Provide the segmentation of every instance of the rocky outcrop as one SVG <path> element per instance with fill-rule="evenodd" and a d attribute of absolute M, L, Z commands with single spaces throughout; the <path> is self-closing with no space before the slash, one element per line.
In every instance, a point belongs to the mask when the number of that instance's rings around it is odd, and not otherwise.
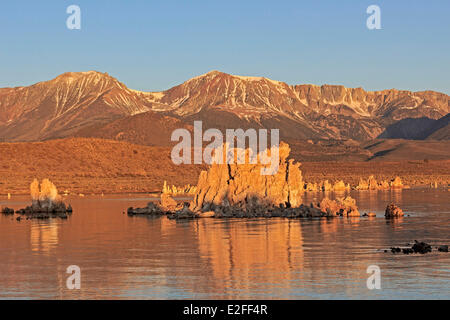
<path fill-rule="evenodd" d="M 32 205 L 20 210 L 16 211 L 16 213 L 29 216 L 29 218 L 46 219 L 54 217 L 67 218 L 73 211 L 71 205 L 66 205 L 62 200 L 58 193 L 56 186 L 48 179 L 43 179 L 40 185 L 37 179 L 34 179 L 30 186 L 30 190 L 32 201 Z"/>
<path fill-rule="evenodd" d="M 306 206 L 302 204 L 298 207 L 294 208 L 288 208 L 283 205 L 267 208 L 254 206 L 249 210 L 245 210 L 238 206 L 227 205 L 215 207 L 215 211 L 201 212 L 193 212 L 187 207 L 168 215 L 168 219 L 186 219 L 209 218 L 273 218 L 277 217 L 294 219 L 301 218 L 311 218 L 330 217 L 326 212 L 322 212 L 319 208 L 312 206 Z"/>
<path fill-rule="evenodd" d="M 127 209 L 127 213 L 129 216 L 140 215 L 157 215 L 157 216 L 161 215 L 165 215 L 166 213 L 165 211 L 161 209 L 161 207 L 152 202 L 149 202 L 146 207 L 142 208 L 135 208 L 131 207 Z"/>
<path fill-rule="evenodd" d="M 385 212 L 385 216 L 386 218 L 390 218 L 403 217 L 404 215 L 404 214 L 401 208 L 400 208 L 394 204 L 389 204 L 391 205 L 388 205 Z"/>
<path fill-rule="evenodd" d="M 249 212 L 255 211 L 266 210 L 277 207 L 281 205 L 287 208 L 296 207 L 300 206 L 303 192 L 304 192 L 302 176 L 300 169 L 300 164 L 288 159 L 290 151 L 289 145 L 281 143 L 278 150 L 279 155 L 278 170 L 272 175 L 262 175 L 261 169 L 269 167 L 260 163 L 256 164 L 212 164 L 208 171 L 203 171 L 200 175 L 196 193 L 190 209 L 193 211 L 209 211 L 222 210 L 222 208 L 233 208 L 233 210 L 241 210 Z M 248 148 L 245 152 L 247 158 L 251 151 Z M 271 153 L 276 151 L 272 148 Z M 238 149 L 235 149 L 235 155 Z"/>
<path fill-rule="evenodd" d="M 184 204 L 183 203 L 179 204 L 170 195 L 162 193 L 161 196 L 161 201 L 157 204 L 153 202 L 149 202 L 146 207 L 142 208 L 135 208 L 131 207 L 127 209 L 127 213 L 129 216 L 140 215 L 151 215 L 155 216 L 161 215 L 172 214 L 178 210 L 182 209 L 182 208 L 190 205 L 188 203 Z"/>

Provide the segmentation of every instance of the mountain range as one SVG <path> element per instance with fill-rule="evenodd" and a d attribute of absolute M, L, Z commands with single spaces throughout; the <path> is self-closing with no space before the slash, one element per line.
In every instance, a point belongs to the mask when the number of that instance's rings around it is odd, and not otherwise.
<path fill-rule="evenodd" d="M 5 88 L 0 89 L 0 139 L 6 142 L 39 141 L 71 137 L 92 137 L 122 140 L 145 145 L 169 145 L 172 131 L 178 128 L 192 129 L 193 120 L 202 120 L 204 129 L 211 128 L 225 129 L 250 128 L 279 129 L 283 140 L 347 140 L 366 141 L 378 138 L 422 139 L 449 140 L 449 120 L 450 98 L 447 94 L 431 91 L 414 92 L 392 89 L 380 91 L 366 91 L 361 88 L 348 88 L 336 85 L 291 85 L 261 77 L 242 77 L 215 71 L 193 78 L 179 85 L 162 92 L 144 92 L 133 90 L 106 73 L 90 71 L 63 74 L 52 80 L 38 83 L 27 87 Z"/>

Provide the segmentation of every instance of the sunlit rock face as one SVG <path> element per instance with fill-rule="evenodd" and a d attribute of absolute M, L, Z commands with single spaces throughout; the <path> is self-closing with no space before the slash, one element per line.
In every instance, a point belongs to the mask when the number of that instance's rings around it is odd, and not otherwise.
<path fill-rule="evenodd" d="M 296 207 L 300 206 L 304 189 L 304 184 L 300 168 L 300 163 L 296 163 L 292 160 L 288 160 L 290 149 L 289 145 L 282 142 L 276 151 L 273 146 L 269 154 L 274 154 L 277 150 L 279 155 L 278 170 L 272 175 L 262 175 L 261 169 L 267 168 L 271 165 L 263 165 L 259 160 L 257 164 L 236 164 L 236 162 L 232 164 L 212 164 L 208 171 L 203 171 L 200 175 L 194 200 L 191 205 L 190 209 L 194 211 L 208 211 L 213 210 L 218 207 L 231 207 L 242 210 L 261 210 L 275 206 Z M 247 160 L 252 150 L 248 149 L 244 151 Z M 257 159 L 263 159 L 262 153 L 260 153 Z M 235 156 L 239 150 L 235 149 Z"/>
<path fill-rule="evenodd" d="M 58 193 L 56 186 L 48 179 L 43 179 L 40 185 L 37 179 L 34 179 L 30 186 L 30 192 L 32 199 L 32 208 L 36 210 L 36 211 L 40 210 L 45 209 L 51 210 L 60 205 L 61 201 L 61 198 Z"/>
<path fill-rule="evenodd" d="M 360 216 L 356 203 L 355 199 L 348 196 L 344 198 L 339 198 L 336 200 L 330 200 L 329 198 L 325 198 L 321 201 L 320 206 L 320 210 L 325 213 L 329 216 L 333 217 L 337 216 L 356 217 Z"/>

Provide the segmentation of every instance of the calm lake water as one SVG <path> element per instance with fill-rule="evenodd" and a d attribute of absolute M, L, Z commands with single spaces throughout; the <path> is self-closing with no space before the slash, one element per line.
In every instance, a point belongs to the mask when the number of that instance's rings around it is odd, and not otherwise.
<path fill-rule="evenodd" d="M 32 221 L 18 221 L 9 216 L 0 216 L 0 299 L 413 299 L 450 298 L 450 253 L 433 253 L 426 255 L 394 255 L 381 250 L 393 246 L 402 246 L 416 239 L 435 244 L 450 244 L 450 191 L 416 189 L 399 192 L 356 192 L 351 194 L 356 199 L 361 212 L 373 211 L 377 213 L 377 218 L 346 219 L 289 220 L 283 219 L 220 220 L 211 219 L 177 222 L 166 218 L 130 217 L 122 213 L 129 206 L 144 206 L 150 198 L 118 196 L 68 198 L 75 212 L 68 220 Z M 66 288 L 67 268 L 70 264 L 81 267 L 81 289 L 72 291 Z M 383 210 L 392 201 L 401 206 L 410 217 L 392 221 L 385 221 Z M 375 264 L 381 268 L 381 290 L 368 290 L 366 284 L 368 276 L 367 267 Z M 0 205 L 7 205 L 16 209 L 28 205 L 29 200 L 25 197 L 0 201 Z M 305 202 L 321 200 L 310 195 L 305 198 Z"/>

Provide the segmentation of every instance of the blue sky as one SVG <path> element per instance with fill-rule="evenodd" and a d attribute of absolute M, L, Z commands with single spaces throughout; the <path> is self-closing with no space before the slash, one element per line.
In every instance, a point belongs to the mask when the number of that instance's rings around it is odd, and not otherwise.
<path fill-rule="evenodd" d="M 450 0 L 413 0 L 367 1 L 363 0 L 269 1 L 264 0 L 190 1 L 113 0 L 29 1 L 16 0 L 11 2 L 2 1 L 0 5 L 0 29 L 2 45 L 0 51 L 0 87 L 27 85 L 52 78 L 63 72 L 95 70 L 109 73 L 133 89 L 149 91 L 163 90 L 211 70 L 219 70 L 227 73 L 250 76 L 263 76 L 293 84 L 311 83 L 316 84 L 342 84 L 349 87 L 362 87 L 368 90 L 395 88 L 415 91 L 429 89 L 450 93 Z M 73 4 L 80 5 L 82 17 L 81 30 L 67 30 L 66 25 L 66 8 Z M 381 7 L 382 30 L 368 30 L 366 8 L 374 3 Z"/>

